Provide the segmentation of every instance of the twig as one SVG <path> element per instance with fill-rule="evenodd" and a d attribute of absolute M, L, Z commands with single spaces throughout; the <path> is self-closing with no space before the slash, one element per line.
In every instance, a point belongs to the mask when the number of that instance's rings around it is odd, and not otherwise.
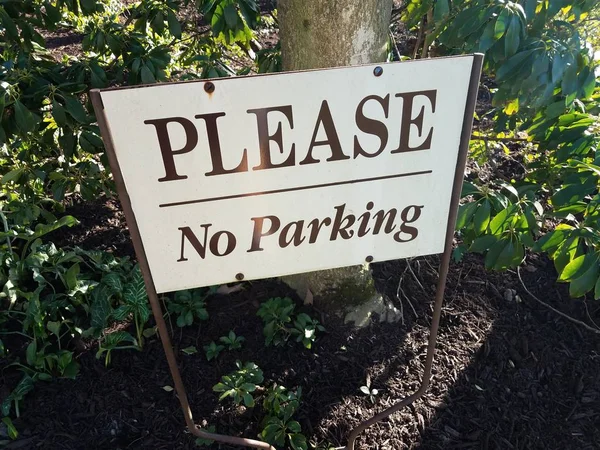
<path fill-rule="evenodd" d="M 585 301 L 586 300 L 583 300 L 583 304 L 585 308 L 586 312 L 586 314 L 591 323 L 597 328 L 600 329 L 600 328 L 595 322 L 590 315 L 589 312 L 587 304 Z"/>
<path fill-rule="evenodd" d="M 402 319 L 402 323 L 404 326 L 403 305 L 402 298 L 400 298 L 399 293 L 401 293 L 403 298 L 406 299 L 407 302 L 411 308 L 416 318 L 418 317 L 417 313 L 412 303 L 408 297 L 404 292 L 404 291 L 401 286 L 404 278 L 404 274 L 405 274 L 408 268 L 408 266 L 406 267 L 404 271 L 400 278 L 398 285 L 397 292 L 397 297 L 400 302 L 401 308 Z"/>
<path fill-rule="evenodd" d="M 413 276 L 415 280 L 421 289 L 426 295 L 427 293 L 427 292 L 416 275 L 412 268 L 410 264 L 410 262 L 407 258 L 406 263 L 409 270 Z"/>
<path fill-rule="evenodd" d="M 502 142 L 525 142 L 538 143 L 538 141 L 531 141 L 527 138 L 511 137 L 499 137 L 493 138 L 495 137 L 479 136 L 471 135 L 470 139 L 473 140 L 489 141 Z"/>
<path fill-rule="evenodd" d="M 517 267 L 517 274 L 520 281 L 525 291 L 534 299 L 539 303 L 566 319 L 576 324 L 581 326 L 589 331 L 594 332 L 592 333 L 600 334 L 600 329 L 592 327 L 587 324 L 564 313 L 560 311 L 548 304 L 544 302 L 533 294 L 529 290 L 525 285 L 521 277 L 520 271 L 520 267 Z"/>

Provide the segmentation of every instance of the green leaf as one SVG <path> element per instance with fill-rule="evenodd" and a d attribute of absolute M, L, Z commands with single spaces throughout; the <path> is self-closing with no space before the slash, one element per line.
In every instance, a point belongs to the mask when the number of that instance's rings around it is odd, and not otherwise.
<path fill-rule="evenodd" d="M 88 123 L 88 117 L 84 107 L 77 98 L 71 96 L 65 95 L 64 97 L 65 103 L 65 107 L 68 113 L 78 122 L 84 124 Z"/>
<path fill-rule="evenodd" d="M 6 173 L 0 180 L 0 184 L 4 185 L 10 182 L 17 182 L 18 180 L 24 172 L 24 168 L 16 168 Z"/>
<path fill-rule="evenodd" d="M 482 253 L 488 249 L 498 240 L 497 236 L 491 235 L 485 235 L 475 239 L 469 248 L 469 251 L 473 252 Z"/>
<path fill-rule="evenodd" d="M 513 215 L 516 211 L 518 207 L 513 204 L 504 209 L 497 214 L 491 221 L 489 225 L 490 232 L 495 235 L 502 233 L 508 226 L 512 221 Z"/>
<path fill-rule="evenodd" d="M 95 12 L 96 8 L 96 0 L 79 0 L 81 7 L 82 12 L 87 15 L 92 14 Z"/>
<path fill-rule="evenodd" d="M 80 268 L 79 264 L 75 263 L 69 268 L 65 274 L 65 279 L 67 286 L 68 290 L 74 290 L 77 286 L 77 278 L 80 272 Z"/>
<path fill-rule="evenodd" d="M 308 446 L 306 438 L 304 435 L 297 433 L 289 436 L 290 438 L 290 445 L 292 446 L 293 450 L 307 450 Z"/>
<path fill-rule="evenodd" d="M 495 37 L 495 21 L 490 21 L 486 26 L 482 35 L 480 39 L 479 44 L 478 51 L 484 53 L 488 51 L 494 44 L 499 39 Z"/>
<path fill-rule="evenodd" d="M 499 39 L 505 34 L 510 17 L 508 9 L 504 7 L 495 22 L 494 35 L 495 39 Z"/>
<path fill-rule="evenodd" d="M 570 281 L 583 275 L 591 266 L 596 264 L 597 258 L 593 255 L 589 254 L 585 254 L 577 257 L 568 263 L 560 274 L 558 281 Z"/>
<path fill-rule="evenodd" d="M 588 255 L 591 262 L 587 269 L 579 277 L 572 279 L 569 288 L 570 296 L 574 298 L 581 297 L 594 288 L 597 281 L 600 270 L 600 267 L 598 261 L 598 255 Z"/>
<path fill-rule="evenodd" d="M 497 261 L 500 255 L 504 250 L 507 245 L 508 245 L 510 241 L 506 239 L 501 239 L 494 243 L 486 255 L 485 260 L 485 265 L 486 269 L 491 269 L 496 267 Z"/>
<path fill-rule="evenodd" d="M 509 58 L 516 53 L 519 47 L 520 43 L 520 39 L 521 27 L 519 19 L 515 16 L 512 16 L 509 23 L 506 33 L 505 38 L 505 50 L 504 54 L 505 58 Z"/>
<path fill-rule="evenodd" d="M 228 4 L 224 9 L 224 15 L 225 21 L 228 27 L 232 29 L 236 27 L 238 20 L 238 16 L 237 11 L 234 5 L 230 4 Z"/>
<path fill-rule="evenodd" d="M 496 77 L 497 81 L 501 81 L 510 76 L 514 74 L 516 69 L 524 65 L 527 66 L 533 63 L 530 61 L 525 62 L 526 58 L 532 57 L 535 50 L 530 49 L 517 53 L 512 56 L 505 62 L 500 66 L 496 72 Z"/>
<path fill-rule="evenodd" d="M 164 31 L 164 16 L 162 12 L 158 11 L 152 20 L 151 25 L 151 27 L 155 33 L 159 34 L 157 35 L 162 35 Z"/>
<path fill-rule="evenodd" d="M 52 114 L 58 126 L 63 127 L 67 125 L 67 119 L 66 112 L 63 106 L 54 99 L 53 101 L 52 99 Z"/>
<path fill-rule="evenodd" d="M 490 215 L 491 213 L 491 205 L 489 201 L 485 200 L 479 206 L 476 211 L 474 215 L 474 228 L 476 233 L 479 234 L 483 233 L 486 230 L 491 219 Z"/>
<path fill-rule="evenodd" d="M 462 205 L 459 208 L 457 216 L 456 229 L 460 230 L 466 226 L 471 220 L 476 211 L 478 205 L 474 202 L 470 202 Z"/>
<path fill-rule="evenodd" d="M 34 367 L 37 359 L 37 344 L 36 340 L 34 340 L 27 346 L 26 353 L 26 358 L 27 364 Z"/>
<path fill-rule="evenodd" d="M 177 38 L 181 38 L 182 32 L 181 24 L 180 24 L 172 10 L 169 10 L 167 14 L 167 18 L 169 31 L 171 35 Z"/>
<path fill-rule="evenodd" d="M 17 439 L 18 435 L 18 432 L 11 420 L 10 417 L 3 417 L 2 421 L 5 425 L 7 429 L 9 438 L 13 440 Z"/>
<path fill-rule="evenodd" d="M 15 119 L 18 127 L 21 132 L 26 133 L 33 131 L 36 125 L 36 119 L 33 113 L 23 105 L 20 100 L 16 100 L 14 104 L 15 115 Z"/>
<path fill-rule="evenodd" d="M 62 373 L 62 377 L 64 378 L 71 379 L 75 379 L 78 373 L 80 368 L 78 363 L 76 361 L 72 361 L 63 369 Z"/>
<path fill-rule="evenodd" d="M 255 403 L 254 399 L 250 393 L 245 393 L 243 396 L 243 401 L 245 406 L 248 407 L 254 407 Z"/>
<path fill-rule="evenodd" d="M 594 298 L 595 300 L 599 300 L 600 298 L 600 276 L 596 281 L 594 293 Z"/>
<path fill-rule="evenodd" d="M 437 0 L 435 1 L 434 10 L 434 18 L 435 22 L 439 22 L 443 20 L 449 13 L 449 4 L 448 0 Z"/>
<path fill-rule="evenodd" d="M 47 329 L 52 333 L 58 337 L 60 336 L 60 333 L 61 323 L 57 321 L 48 321 L 46 325 Z"/>
<path fill-rule="evenodd" d="M 97 330 L 103 330 L 106 326 L 111 312 L 110 295 L 110 289 L 106 284 L 102 283 L 93 289 L 91 296 L 91 304 L 90 308 L 91 322 L 91 326 Z"/>
<path fill-rule="evenodd" d="M 155 76 L 145 63 L 141 68 L 141 79 L 144 84 L 151 84 L 156 82 Z"/>

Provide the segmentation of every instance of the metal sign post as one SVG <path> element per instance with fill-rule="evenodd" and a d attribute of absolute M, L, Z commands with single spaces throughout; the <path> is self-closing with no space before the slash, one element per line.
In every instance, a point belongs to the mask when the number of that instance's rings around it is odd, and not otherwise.
<path fill-rule="evenodd" d="M 195 436 L 228 444 L 275 450 L 271 445 L 260 441 L 205 432 L 195 425 L 157 294 L 243 279 L 255 279 L 357 264 L 370 254 L 378 261 L 443 252 L 423 381 L 417 392 L 358 426 L 350 435 L 347 450 L 353 450 L 358 433 L 422 396 L 429 384 L 439 322 L 483 56 L 471 56 L 248 77 L 90 91 L 92 101 L 157 326 L 187 426 Z M 227 134 L 219 133 L 219 127 L 232 127 Z M 438 230 L 445 225 L 445 235 Z"/>

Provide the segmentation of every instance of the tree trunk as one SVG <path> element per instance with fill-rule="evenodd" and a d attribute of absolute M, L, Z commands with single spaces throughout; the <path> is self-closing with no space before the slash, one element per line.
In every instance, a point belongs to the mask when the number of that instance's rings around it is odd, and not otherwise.
<path fill-rule="evenodd" d="M 278 11 L 283 67 L 285 71 L 345 66 L 381 62 L 385 61 L 389 37 L 388 33 L 390 22 L 393 0 L 278 0 Z"/>
<path fill-rule="evenodd" d="M 390 22 L 393 0 L 278 0 L 278 16 L 283 67 L 285 71 L 324 68 L 382 62 L 386 60 L 389 38 L 388 33 Z M 372 313 L 376 313 L 381 320 L 394 321 L 400 318 L 398 310 L 391 305 L 387 306 L 375 289 L 369 270 L 363 265 L 282 277 L 305 301 L 312 302 L 313 298 L 320 308 L 344 313 L 346 321 L 354 322 L 358 327 L 370 323 Z"/>

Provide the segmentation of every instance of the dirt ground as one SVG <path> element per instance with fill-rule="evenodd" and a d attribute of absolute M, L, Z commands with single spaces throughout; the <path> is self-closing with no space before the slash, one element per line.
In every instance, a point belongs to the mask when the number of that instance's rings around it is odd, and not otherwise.
<path fill-rule="evenodd" d="M 485 271 L 480 257 L 472 256 L 451 266 L 431 387 L 425 397 L 360 435 L 359 449 L 600 449 L 600 337 L 568 321 L 536 302 L 524 289 L 516 272 L 496 273 Z M 299 420 L 305 433 L 314 440 L 343 446 L 352 427 L 417 389 L 422 373 L 436 278 L 437 256 L 412 260 L 374 264 L 373 271 L 377 287 L 398 307 L 403 300 L 405 324 L 376 324 L 359 331 L 343 324 L 337 317 L 312 309 L 307 310 L 328 328 L 311 351 L 298 346 L 265 349 L 261 321 L 255 314 L 260 302 L 272 297 L 294 294 L 276 279 L 246 283 L 242 291 L 226 296 L 212 296 L 208 302 L 210 321 L 182 329 L 174 328 L 173 339 L 178 350 L 194 344 L 198 349 L 232 329 L 246 339 L 242 350 L 222 353 L 217 361 L 207 362 L 202 351 L 190 356 L 178 351 L 180 367 L 197 423 L 216 426 L 217 432 L 256 437 L 261 417 L 260 408 L 246 410 L 219 403 L 211 389 L 221 376 L 233 369 L 235 360 L 255 361 L 265 372 L 265 378 L 292 388 L 302 386 L 303 394 Z M 162 387 L 173 385 L 159 340 L 149 339 L 143 352 L 129 351 L 115 352 L 110 366 L 95 358 L 94 348 L 80 355 L 81 372 L 77 379 L 38 384 L 22 405 L 22 417 L 14 422 L 23 437 L 7 446 L 12 449 L 175 449 L 196 448 L 185 427 L 176 396 Z M 90 247 L 104 246 L 122 255 L 132 254 L 117 201 L 75 205 L 70 212 L 80 218 L 82 224 L 55 238 Z M 564 286 L 555 284 L 556 275 L 550 261 L 530 257 L 520 272 L 525 286 L 540 299 L 581 321 L 600 323 L 600 303 L 569 299 Z M 368 379 L 380 393 L 373 404 L 359 389 Z M 211 448 L 231 448 L 214 444 Z"/>

